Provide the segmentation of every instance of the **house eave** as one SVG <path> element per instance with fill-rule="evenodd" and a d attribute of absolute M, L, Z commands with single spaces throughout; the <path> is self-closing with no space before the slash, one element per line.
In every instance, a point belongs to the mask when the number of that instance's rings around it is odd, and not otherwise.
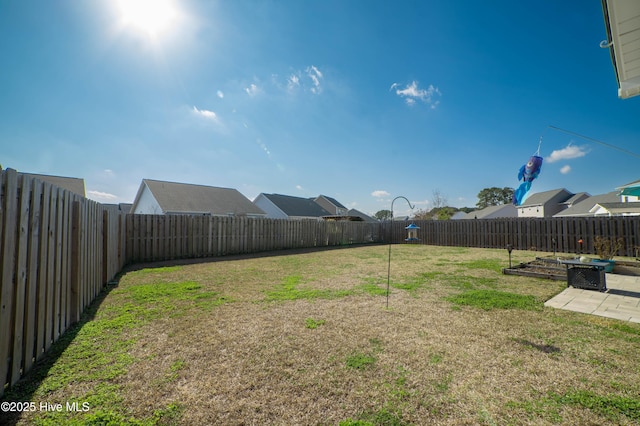
<path fill-rule="evenodd" d="M 602 0 L 602 6 L 607 36 L 607 40 L 601 42 L 601 47 L 609 49 L 618 87 L 618 96 L 622 99 L 630 98 L 640 94 L 640 60 L 637 53 L 640 46 L 640 2 L 634 1 L 610 0 Z"/>

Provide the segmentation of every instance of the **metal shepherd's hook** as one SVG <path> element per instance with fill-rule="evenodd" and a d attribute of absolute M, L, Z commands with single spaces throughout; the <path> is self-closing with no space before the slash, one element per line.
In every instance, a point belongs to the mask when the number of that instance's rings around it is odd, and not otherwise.
<path fill-rule="evenodd" d="M 388 255 L 388 278 L 387 282 L 386 303 L 386 307 L 388 310 L 389 303 L 390 281 L 391 254 L 391 250 L 392 240 L 390 236 Z M 402 196 L 398 196 L 393 199 L 391 205 L 391 223 L 390 230 L 393 231 L 393 205 L 396 200 L 400 198 L 406 200 L 409 206 L 413 210 L 415 207 L 415 205 L 411 205 L 410 201 L 406 197 Z"/>

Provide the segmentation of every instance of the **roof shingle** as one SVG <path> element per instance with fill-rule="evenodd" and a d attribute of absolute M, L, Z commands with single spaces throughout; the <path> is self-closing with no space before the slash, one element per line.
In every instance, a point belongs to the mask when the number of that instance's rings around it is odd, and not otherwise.
<path fill-rule="evenodd" d="M 146 184 L 165 214 L 180 213 L 208 213 L 214 215 L 264 215 L 263 211 L 235 189 L 216 187 L 194 184 L 179 183 L 147 179 L 143 179 L 143 185 Z"/>

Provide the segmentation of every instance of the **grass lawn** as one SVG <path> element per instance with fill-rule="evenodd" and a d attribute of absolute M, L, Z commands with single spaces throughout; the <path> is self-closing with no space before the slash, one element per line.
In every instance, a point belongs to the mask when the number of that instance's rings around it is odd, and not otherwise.
<path fill-rule="evenodd" d="M 497 250 L 398 244 L 392 248 L 390 308 L 386 309 L 388 246 L 369 246 L 300 253 L 282 252 L 272 256 L 219 259 L 213 262 L 139 268 L 123 274 L 117 286 L 110 287 L 85 315 L 82 322 L 65 334 L 42 363 L 2 398 L 6 402 L 34 402 L 20 417 L 0 413 L 0 424 L 181 425 L 219 424 L 338 425 L 405 425 L 638 424 L 640 420 L 640 325 L 544 307 L 543 303 L 566 287 L 566 282 L 500 274 L 508 262 L 507 250 Z M 543 253 L 513 252 L 514 262 L 529 261 Z"/>

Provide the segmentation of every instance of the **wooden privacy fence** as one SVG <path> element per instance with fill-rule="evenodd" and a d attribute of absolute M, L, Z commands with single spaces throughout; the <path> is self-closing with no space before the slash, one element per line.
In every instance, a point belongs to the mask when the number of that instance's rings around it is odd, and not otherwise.
<path fill-rule="evenodd" d="M 107 211 L 101 204 L 10 169 L 1 171 L 0 192 L 0 250 L 1 254 L 0 273 L 0 363 L 1 395 L 7 386 L 13 385 L 50 347 L 73 323 L 79 320 L 81 312 L 93 301 L 108 280 L 112 279 L 124 266 L 124 215 Z"/>
<path fill-rule="evenodd" d="M 405 228 L 410 222 L 395 221 L 379 223 L 268 219 L 237 217 L 138 215 L 126 215 L 126 257 L 128 263 L 261 252 L 282 249 L 320 247 L 380 242 L 403 243 L 408 234 Z M 532 250 L 563 253 L 595 253 L 594 241 L 596 236 L 611 237 L 624 237 L 624 246 L 618 251 L 618 256 L 635 256 L 640 242 L 640 217 L 571 217 L 567 218 L 518 218 L 475 220 L 441 221 L 424 220 L 413 222 L 421 228 L 418 232 L 421 244 L 448 246 L 491 248 L 506 248 L 509 243 L 515 250 Z"/>
<path fill-rule="evenodd" d="M 263 252 L 282 249 L 322 247 L 368 243 L 403 243 L 407 235 L 405 228 L 410 222 L 386 222 L 378 223 L 175 215 L 127 215 L 107 209 L 101 204 L 10 169 L 1 171 L 0 192 L 0 376 L 0 395 L 20 378 L 80 316 L 108 282 L 128 263 Z M 509 243 L 517 250 L 556 251 L 560 253 L 594 253 L 595 236 L 624 237 L 624 246 L 617 254 L 621 256 L 635 256 L 640 242 L 640 217 L 615 217 L 611 218 L 570 218 L 466 220 L 456 221 L 416 221 L 420 243 L 432 245 L 491 248 L 505 248 Z"/>
<path fill-rule="evenodd" d="M 491 248 L 506 248 L 509 243 L 516 250 L 533 250 L 564 253 L 595 253 L 594 240 L 597 235 L 608 238 L 623 237 L 624 243 L 617 256 L 637 256 L 640 245 L 640 216 L 628 216 L 626 217 L 575 217 L 553 218 L 517 218 L 437 221 L 429 220 L 414 221 L 420 228 L 418 235 L 421 244 L 448 246 Z M 387 222 L 382 224 L 384 240 L 396 243 L 403 242 L 407 235 L 405 228 L 410 222 Z M 582 248 L 579 243 L 582 238 Z"/>
<path fill-rule="evenodd" d="M 320 247 L 380 242 L 380 227 L 378 223 L 272 219 L 240 217 L 225 217 L 178 215 L 130 215 L 126 216 L 127 231 L 126 246 L 127 260 L 132 263 L 150 261 L 217 256 L 246 253 L 253 253 L 284 249 Z"/>

